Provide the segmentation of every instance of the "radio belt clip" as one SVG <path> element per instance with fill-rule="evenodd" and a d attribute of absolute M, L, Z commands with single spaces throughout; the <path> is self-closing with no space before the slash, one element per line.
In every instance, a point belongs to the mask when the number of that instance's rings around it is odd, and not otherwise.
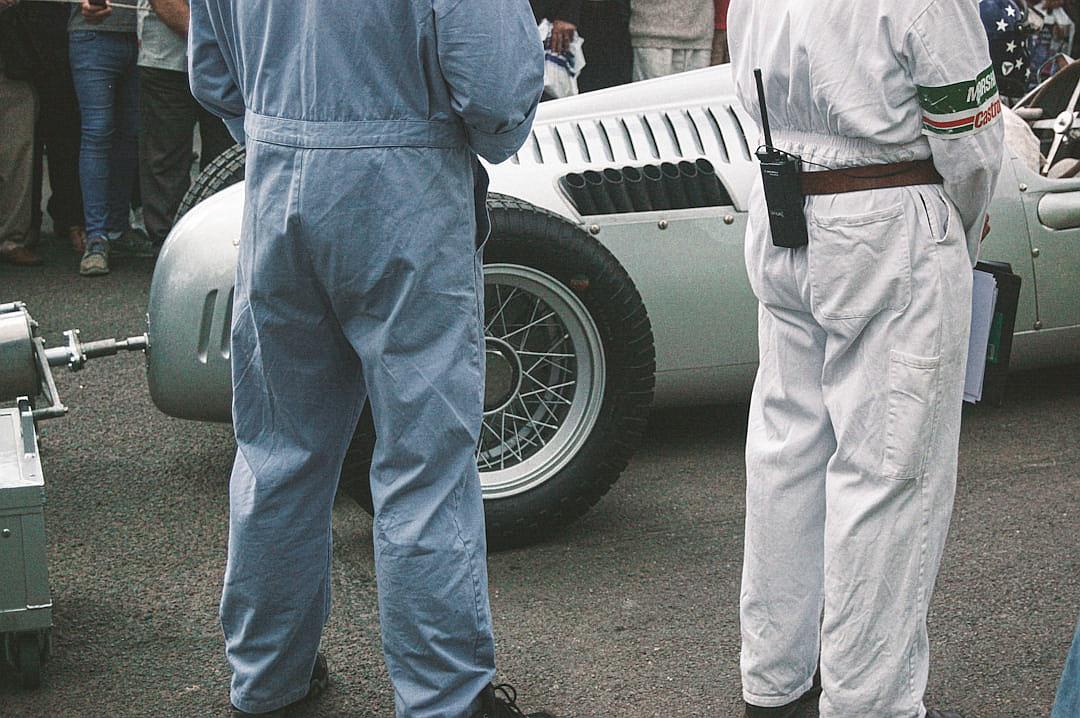
<path fill-rule="evenodd" d="M 773 244 L 778 247 L 796 248 L 808 245 L 808 236 L 804 210 L 804 197 L 801 186 L 802 161 L 800 157 L 775 148 L 772 143 L 761 70 L 755 68 L 754 73 L 756 82 L 765 144 L 754 152 L 759 160 Z"/>

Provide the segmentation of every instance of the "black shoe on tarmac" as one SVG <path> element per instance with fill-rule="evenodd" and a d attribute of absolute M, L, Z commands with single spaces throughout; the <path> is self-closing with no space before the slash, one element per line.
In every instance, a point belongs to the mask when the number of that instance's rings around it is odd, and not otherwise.
<path fill-rule="evenodd" d="M 471 718 L 557 718 L 552 714 L 545 711 L 526 713 L 516 704 L 517 697 L 516 690 L 508 684 L 490 685 L 480 695 L 481 705 L 479 710 Z"/>
<path fill-rule="evenodd" d="M 785 705 L 776 707 L 762 707 L 749 704 L 745 704 L 745 718 L 809 718 L 808 713 L 800 701 L 795 701 Z"/>
<path fill-rule="evenodd" d="M 745 718 L 818 718 L 819 714 L 817 703 L 822 690 L 819 670 L 814 676 L 811 688 L 798 699 L 783 706 L 767 708 L 745 704 Z M 945 716 L 942 718 L 951 718 L 951 716 Z"/>
<path fill-rule="evenodd" d="M 327 662 L 323 654 L 319 653 L 312 671 L 308 693 L 302 698 L 271 712 L 254 714 L 242 711 L 234 706 L 232 708 L 232 717 L 237 718 L 251 716 L 260 716 L 274 718 L 281 718 L 288 715 L 295 708 L 320 696 L 327 688 L 329 683 L 328 668 Z"/>

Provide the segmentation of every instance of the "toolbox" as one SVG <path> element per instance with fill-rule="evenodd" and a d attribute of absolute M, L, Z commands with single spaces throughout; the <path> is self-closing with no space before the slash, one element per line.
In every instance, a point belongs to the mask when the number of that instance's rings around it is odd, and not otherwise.
<path fill-rule="evenodd" d="M 122 340 L 108 339 L 83 343 L 78 330 L 65 331 L 66 344 L 47 349 L 36 324 L 22 302 L 0 303 L 0 671 L 9 666 L 17 672 L 24 687 L 35 688 L 40 684 L 42 664 L 48 659 L 51 649 L 52 604 L 48 585 L 47 550 L 44 517 L 45 491 L 37 438 L 37 421 L 63 417 L 68 411 L 60 400 L 51 367 L 64 366 L 78 372 L 89 359 L 116 355 L 122 351 L 146 351 L 149 342 L 145 334 Z"/>
<path fill-rule="evenodd" d="M 39 684 L 41 664 L 46 660 L 51 641 L 52 609 L 48 580 L 44 515 L 45 491 L 32 411 L 28 401 L 21 401 L 17 407 L 0 408 L 0 649 L 6 662 L 19 672 L 24 686 L 35 687 Z"/>

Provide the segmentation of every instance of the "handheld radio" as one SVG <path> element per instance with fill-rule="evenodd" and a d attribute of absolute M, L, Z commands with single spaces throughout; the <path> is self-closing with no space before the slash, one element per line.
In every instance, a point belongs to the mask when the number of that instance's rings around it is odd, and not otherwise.
<path fill-rule="evenodd" d="M 808 245 L 808 237 L 804 209 L 804 197 L 800 184 L 801 166 L 801 157 L 773 148 L 765 98 L 761 70 L 755 68 L 754 73 L 756 82 L 765 144 L 755 152 L 760 164 L 773 244 L 778 247 L 796 248 Z"/>

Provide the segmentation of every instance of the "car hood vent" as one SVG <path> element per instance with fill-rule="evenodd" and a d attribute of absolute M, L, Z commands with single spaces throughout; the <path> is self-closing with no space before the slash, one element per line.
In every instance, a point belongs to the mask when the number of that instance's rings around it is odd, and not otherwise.
<path fill-rule="evenodd" d="M 751 150 L 745 128 L 754 128 L 750 118 L 729 104 L 710 104 L 675 110 L 671 109 L 536 124 L 523 148 L 510 160 L 516 165 L 613 165 L 672 162 L 705 156 L 718 165 L 751 161 Z"/>
<path fill-rule="evenodd" d="M 570 172 L 559 179 L 560 189 L 581 216 L 585 216 L 732 205 L 731 198 L 717 176 L 711 161 L 700 156 L 697 160 L 683 160 L 677 163 L 667 162 L 634 166 L 608 167 L 600 171 L 590 169 L 580 173 Z"/>

